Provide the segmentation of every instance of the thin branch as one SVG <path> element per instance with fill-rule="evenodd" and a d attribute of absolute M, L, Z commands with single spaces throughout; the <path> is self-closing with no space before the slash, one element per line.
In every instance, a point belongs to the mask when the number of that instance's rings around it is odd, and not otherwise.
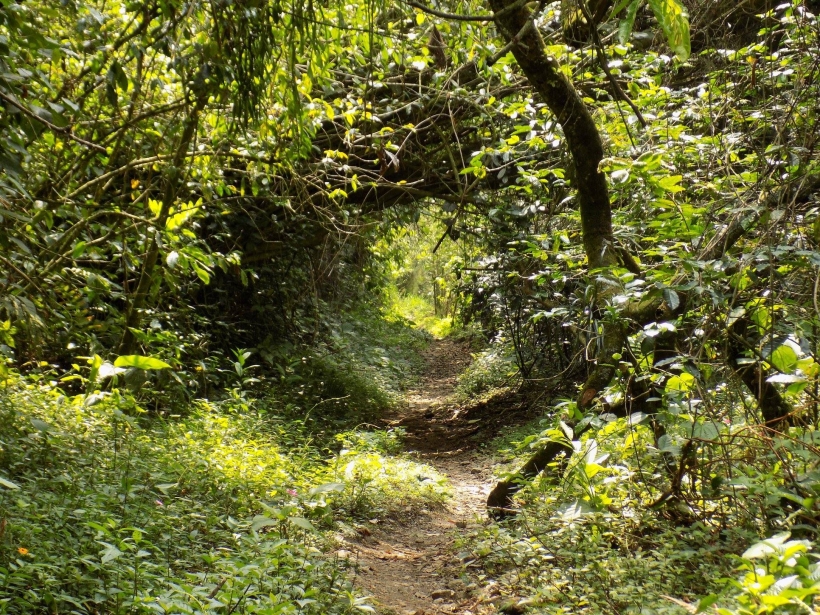
<path fill-rule="evenodd" d="M 4 263 L 11 269 L 27 281 L 28 285 L 36 290 L 42 295 L 44 294 L 41 288 L 35 283 L 31 279 L 28 275 L 21 270 L 12 262 L 1 255 L 0 256 L 0 262 Z"/>
<path fill-rule="evenodd" d="M 168 154 L 133 160 L 120 167 L 100 176 L 90 180 L 76 189 L 64 198 L 68 200 L 75 198 L 84 191 L 100 183 L 108 180 L 131 169 L 144 166 L 174 158 L 173 155 Z M 197 152 L 190 152 L 185 156 L 191 158 L 206 155 L 214 155 L 214 151 L 206 150 Z"/>
<path fill-rule="evenodd" d="M 154 222 L 154 219 L 145 219 L 125 212 L 109 211 L 101 211 L 80 220 L 62 234 L 57 245 L 50 251 L 54 255 L 50 261 L 46 264 L 38 274 L 41 279 L 56 267 L 56 266 L 71 254 L 71 250 L 63 252 L 79 233 L 91 223 L 98 219 L 106 217 L 112 217 L 123 218 L 133 220 L 135 224 L 150 224 Z M 30 290 L 28 285 L 25 290 Z M 93 245 L 93 241 L 88 243 Z"/>
<path fill-rule="evenodd" d="M 480 22 L 491 22 L 496 19 L 496 15 L 461 15 L 449 13 L 430 8 L 412 0 L 407 0 L 406 4 L 427 13 L 444 19 L 457 21 Z"/>
<path fill-rule="evenodd" d="M 0 92 L 0 98 L 15 107 L 28 117 L 37 121 L 46 126 L 55 133 L 64 135 L 70 139 L 85 146 L 102 152 L 106 152 L 106 148 L 78 137 L 72 133 L 69 127 L 61 128 L 39 116 L 18 102 L 12 97 Z"/>
<path fill-rule="evenodd" d="M 579 0 L 579 4 L 584 15 L 590 27 L 594 42 L 598 59 L 601 66 L 612 86 L 616 94 L 622 100 L 628 104 L 636 116 L 643 129 L 649 125 L 636 105 L 623 90 L 610 71 L 606 58 L 604 48 L 597 29 L 595 22 L 586 5 L 585 0 Z"/>

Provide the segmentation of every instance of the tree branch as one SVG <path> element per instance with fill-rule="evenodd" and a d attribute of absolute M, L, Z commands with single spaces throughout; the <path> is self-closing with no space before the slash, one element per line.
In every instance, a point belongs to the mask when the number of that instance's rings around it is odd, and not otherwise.
<path fill-rule="evenodd" d="M 444 19 L 457 21 L 480 22 L 490 22 L 495 20 L 495 17 L 491 15 L 479 15 L 473 16 L 448 13 L 427 7 L 417 2 L 411 0 L 407 0 L 406 4 L 427 13 Z"/>
<path fill-rule="evenodd" d="M 579 5 L 590 26 L 597 57 L 602 68 L 618 97 L 628 104 L 637 118 L 642 127 L 646 128 L 648 124 L 640 111 L 636 105 L 626 94 L 610 71 L 606 57 L 604 48 L 593 17 L 590 13 L 586 4 L 585 0 L 579 0 Z"/>
<path fill-rule="evenodd" d="M 44 125 L 55 133 L 63 135 L 72 140 L 86 147 L 102 152 L 106 152 L 106 148 L 94 143 L 85 140 L 73 134 L 68 127 L 61 128 L 39 116 L 18 102 L 12 97 L 0 92 L 0 98 L 15 107 L 28 117 Z"/>

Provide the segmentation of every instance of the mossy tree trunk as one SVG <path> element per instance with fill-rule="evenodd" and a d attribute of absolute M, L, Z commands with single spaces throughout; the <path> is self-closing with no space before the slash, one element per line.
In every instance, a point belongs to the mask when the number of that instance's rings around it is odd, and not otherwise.
<path fill-rule="evenodd" d="M 558 65 L 548 53 L 543 40 L 533 23 L 531 9 L 527 6 L 513 9 L 514 0 L 489 0 L 490 7 L 497 16 L 497 24 L 503 35 L 511 45 L 511 50 L 518 64 L 533 88 L 550 109 L 561 126 L 575 167 L 575 186 L 581 217 L 583 241 L 590 271 L 624 265 L 614 241 L 609 193 L 605 175 L 598 169 L 604 155 L 601 136 L 589 110 L 572 84 L 560 70 Z M 584 385 L 578 400 L 579 409 L 590 407 L 597 394 L 606 387 L 615 375 L 616 365 L 612 357 L 622 351 L 626 338 L 626 329 L 619 321 L 609 321 L 604 325 L 596 364 Z M 562 443 L 550 443 L 531 458 L 519 472 L 519 476 L 535 476 L 562 454 L 571 454 L 571 448 Z M 488 507 L 502 511 L 509 508 L 517 483 L 508 479 L 498 484 L 488 498 Z M 614 285 L 599 284 L 597 288 L 597 303 L 602 306 L 614 291 Z"/>

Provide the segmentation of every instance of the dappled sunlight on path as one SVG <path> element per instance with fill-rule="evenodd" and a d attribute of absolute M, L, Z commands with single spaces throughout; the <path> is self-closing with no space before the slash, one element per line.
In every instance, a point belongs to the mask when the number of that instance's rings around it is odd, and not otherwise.
<path fill-rule="evenodd" d="M 426 354 L 427 367 L 424 379 L 418 388 L 408 394 L 406 405 L 383 420 L 388 426 L 405 428 L 407 451 L 421 462 L 426 463 L 448 477 L 453 493 L 452 500 L 442 509 L 426 510 L 419 515 L 380 522 L 375 519 L 361 527 L 355 540 L 349 540 L 339 555 L 356 559 L 359 569 L 355 583 L 372 595 L 382 613 L 429 615 L 443 613 L 465 615 L 493 612 L 485 593 L 464 575 L 466 562 L 459 559 L 455 546 L 459 533 L 467 532 L 486 519 L 484 503 L 491 487 L 490 461 L 477 453 L 469 436 L 477 431 L 476 422 L 454 405 L 449 405 L 447 399 L 453 392 L 458 376 L 470 363 L 470 353 L 467 345 L 447 340 L 433 342 Z"/>

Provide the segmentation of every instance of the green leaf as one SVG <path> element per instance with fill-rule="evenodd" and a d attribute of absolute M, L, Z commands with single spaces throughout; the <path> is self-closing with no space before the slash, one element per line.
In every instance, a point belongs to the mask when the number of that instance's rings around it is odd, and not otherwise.
<path fill-rule="evenodd" d="M 609 17 L 609 19 L 613 19 L 625 8 L 629 5 L 630 11 L 632 8 L 631 4 L 636 3 L 632 0 L 620 0 L 617 5 L 613 8 L 612 12 Z"/>
<path fill-rule="evenodd" d="M 696 423 L 693 425 L 691 433 L 693 438 L 704 440 L 713 440 L 719 436 L 719 430 L 715 423 L 707 421 L 703 423 Z"/>
<path fill-rule="evenodd" d="M 682 175 L 676 175 L 672 176 L 666 176 L 658 180 L 658 185 L 665 191 L 671 193 L 681 192 L 685 189 L 681 186 L 679 184 L 682 179 Z"/>
<path fill-rule="evenodd" d="M 742 307 L 737 307 L 731 310 L 728 316 L 727 321 L 727 326 L 731 326 L 741 318 L 746 312 L 746 308 Z"/>
<path fill-rule="evenodd" d="M 572 427 L 571 427 L 563 421 L 560 421 L 560 426 L 562 430 L 566 436 L 568 441 L 572 441 L 574 437 L 574 431 Z"/>
<path fill-rule="evenodd" d="M 679 296 L 675 290 L 669 288 L 663 289 L 663 295 L 664 299 L 672 311 L 676 310 L 680 305 L 680 300 Z"/>
<path fill-rule="evenodd" d="M 133 367 L 145 370 L 157 370 L 170 368 L 171 366 L 163 361 L 152 357 L 147 357 L 139 355 L 125 355 L 117 358 L 114 364 L 117 367 Z"/>
<path fill-rule="evenodd" d="M 344 483 L 333 482 L 320 485 L 314 488 L 309 492 L 312 494 L 316 494 L 332 492 L 339 492 L 344 491 L 345 487 Z"/>
<path fill-rule="evenodd" d="M 127 91 L 129 82 L 127 76 L 119 62 L 115 60 L 111 65 L 108 72 L 107 77 L 110 82 L 120 87 L 123 91 Z"/>
<path fill-rule="evenodd" d="M 776 374 L 767 378 L 766 381 L 772 383 L 789 384 L 800 383 L 804 383 L 807 381 L 805 379 L 799 376 L 788 374 Z"/>
<path fill-rule="evenodd" d="M 53 430 L 52 425 L 36 418 L 33 418 L 29 420 L 37 430 L 41 432 L 48 432 Z"/>
<path fill-rule="evenodd" d="M 0 478 L 0 486 L 2 486 L 8 489 L 19 489 L 18 485 L 12 482 L 2 478 Z"/>
<path fill-rule="evenodd" d="M 798 360 L 796 352 L 788 345 L 781 345 L 773 351 L 768 360 L 776 369 L 784 374 L 789 374 L 796 368 Z"/>
<path fill-rule="evenodd" d="M 805 381 L 794 382 L 789 384 L 786 389 L 786 393 L 789 395 L 797 395 L 801 393 L 808 386 L 808 382 L 804 380 Z"/>
<path fill-rule="evenodd" d="M 627 420 L 628 424 L 632 426 L 639 424 L 645 420 L 648 415 L 642 412 L 635 412 L 630 415 Z"/>
<path fill-rule="evenodd" d="M 768 556 L 776 552 L 790 536 L 790 532 L 785 532 L 776 535 L 766 540 L 758 542 L 745 551 L 742 555 L 743 559 L 750 560 Z"/>
<path fill-rule="evenodd" d="M 124 369 L 116 367 L 109 362 L 105 362 L 99 367 L 98 376 L 101 380 L 109 378 L 125 371 Z"/>
<path fill-rule="evenodd" d="M 102 555 L 101 562 L 105 564 L 118 558 L 122 555 L 122 552 L 113 545 L 109 545 Z"/>
<path fill-rule="evenodd" d="M 620 43 L 625 44 L 629 39 L 632 31 L 638 8 L 639 8 L 642 0 L 633 0 L 629 6 L 625 18 L 619 21 L 618 38 Z"/>
<path fill-rule="evenodd" d="M 290 523 L 299 527 L 313 532 L 317 531 L 315 527 L 308 519 L 301 517 L 290 517 L 289 519 Z"/>
<path fill-rule="evenodd" d="M 192 265 L 194 270 L 199 278 L 204 284 L 208 285 L 210 281 L 210 276 L 208 272 L 196 262 L 193 262 Z"/>
<path fill-rule="evenodd" d="M 711 594 L 701 599 L 698 603 L 696 613 L 701 613 L 703 612 L 718 601 L 718 596 L 715 594 Z"/>
<path fill-rule="evenodd" d="M 605 469 L 601 465 L 594 463 L 585 464 L 584 469 L 587 478 L 592 478 L 596 475 L 602 470 Z"/>
<path fill-rule="evenodd" d="M 695 379 L 691 374 L 683 373 L 682 374 L 673 376 L 667 381 L 666 388 L 667 391 L 673 391 L 685 393 L 691 390 L 695 384 Z"/>
<path fill-rule="evenodd" d="M 270 518 L 266 516 L 257 516 L 253 518 L 252 527 L 253 531 L 257 531 L 263 528 L 271 526 L 278 525 L 279 521 Z"/>
<path fill-rule="evenodd" d="M 671 454 L 679 457 L 681 451 L 679 446 L 674 443 L 669 435 L 665 434 L 658 439 L 658 449 L 663 452 Z"/>
<path fill-rule="evenodd" d="M 691 52 L 689 25 L 688 14 L 684 6 L 677 0 L 649 0 L 649 4 L 660 24 L 671 48 L 681 61 L 687 60 Z"/>

